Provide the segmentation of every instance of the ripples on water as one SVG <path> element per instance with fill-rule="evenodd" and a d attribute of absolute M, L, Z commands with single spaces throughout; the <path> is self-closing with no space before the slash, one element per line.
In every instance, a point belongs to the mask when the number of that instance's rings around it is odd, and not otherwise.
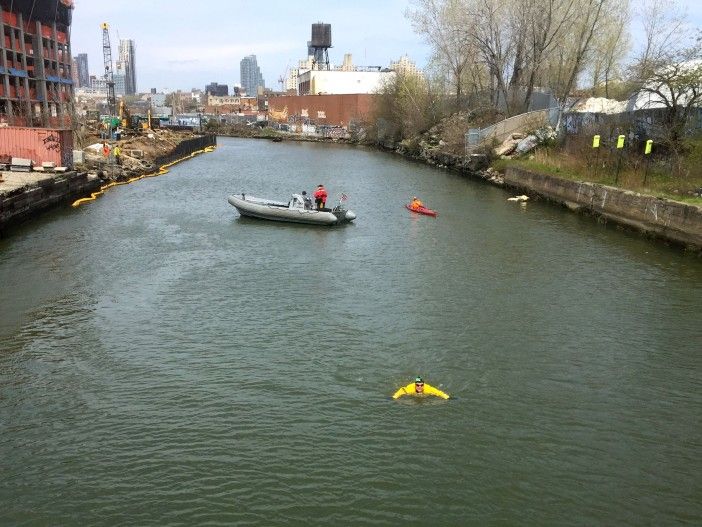
<path fill-rule="evenodd" d="M 0 519 L 2 524 L 272 525 L 523 524 L 556 525 L 700 523 L 700 472 L 701 268 L 697 260 L 537 202 L 515 208 L 504 192 L 385 155 L 352 148 L 223 139 L 217 151 L 178 166 L 168 175 L 119 188 L 81 209 L 57 211 L 0 242 L 0 472 Z M 356 224 L 332 230 L 240 219 L 225 197 L 237 191 L 279 199 L 322 182 L 335 192 L 346 191 L 359 218 Z M 455 401 L 389 399 L 390 393 L 419 373 L 454 396 Z M 401 207 L 414 194 L 441 212 L 438 219 L 412 216 Z"/>

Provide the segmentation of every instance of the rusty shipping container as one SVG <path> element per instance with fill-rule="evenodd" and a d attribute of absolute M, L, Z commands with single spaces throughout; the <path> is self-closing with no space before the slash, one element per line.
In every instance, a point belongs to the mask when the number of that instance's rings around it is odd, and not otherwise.
<path fill-rule="evenodd" d="M 70 129 L 55 129 L 20 127 L 0 127 L 0 155 L 30 159 L 38 166 L 43 162 L 54 162 L 58 166 L 72 167 L 73 135 Z"/>

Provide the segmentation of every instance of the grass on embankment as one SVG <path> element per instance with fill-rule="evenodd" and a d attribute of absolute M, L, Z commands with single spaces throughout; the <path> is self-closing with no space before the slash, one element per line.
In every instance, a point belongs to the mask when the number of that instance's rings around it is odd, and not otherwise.
<path fill-rule="evenodd" d="M 619 151 L 602 149 L 599 153 L 590 148 L 561 148 L 550 146 L 542 146 L 525 157 L 513 159 L 501 159 L 493 162 L 493 167 L 501 172 L 509 165 L 570 180 L 583 181 L 613 186 L 641 193 L 702 206 L 702 197 L 696 196 L 694 192 L 702 187 L 702 137 L 690 140 L 690 148 L 684 157 L 675 162 L 671 158 L 652 157 L 648 159 L 641 156 L 623 156 L 620 162 L 618 158 Z M 620 165 L 618 176 L 616 168 Z"/>

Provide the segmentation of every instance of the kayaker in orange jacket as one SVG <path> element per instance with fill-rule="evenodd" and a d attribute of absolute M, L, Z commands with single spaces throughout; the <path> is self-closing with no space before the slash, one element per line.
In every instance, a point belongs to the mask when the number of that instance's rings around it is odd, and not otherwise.
<path fill-rule="evenodd" d="M 420 201 L 416 196 L 412 198 L 412 202 L 410 203 L 410 207 L 415 210 L 416 210 L 424 206 L 423 202 Z"/>
<path fill-rule="evenodd" d="M 328 195 L 326 190 L 323 185 L 319 184 L 317 188 L 313 194 L 317 208 L 318 210 L 324 208 L 326 204 L 326 202 Z"/>

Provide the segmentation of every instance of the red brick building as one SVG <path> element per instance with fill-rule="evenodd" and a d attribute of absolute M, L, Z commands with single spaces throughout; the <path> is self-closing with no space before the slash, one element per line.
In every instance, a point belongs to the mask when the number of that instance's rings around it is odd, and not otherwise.
<path fill-rule="evenodd" d="M 370 120 L 373 109 L 374 99 L 378 96 L 370 94 L 340 94 L 336 95 L 274 96 L 268 99 L 269 118 L 278 122 L 310 122 L 317 125 L 327 125 L 348 127 L 350 122 L 366 122 Z"/>

